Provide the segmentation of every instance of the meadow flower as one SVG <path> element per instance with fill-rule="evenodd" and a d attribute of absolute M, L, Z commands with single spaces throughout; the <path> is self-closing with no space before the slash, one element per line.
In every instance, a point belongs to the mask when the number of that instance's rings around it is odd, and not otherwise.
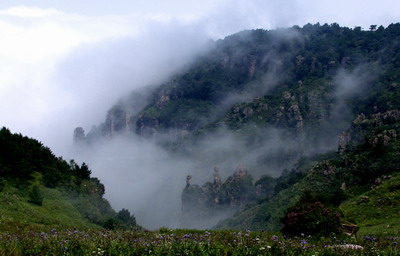
<path fill-rule="evenodd" d="M 359 250 L 363 250 L 364 248 L 362 246 L 353 244 L 346 244 L 342 245 L 337 245 L 333 247 L 335 248 L 346 249 Z"/>

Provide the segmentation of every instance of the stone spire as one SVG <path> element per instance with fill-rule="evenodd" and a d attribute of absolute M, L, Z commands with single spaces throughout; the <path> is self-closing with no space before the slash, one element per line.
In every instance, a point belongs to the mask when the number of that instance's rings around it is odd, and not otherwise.
<path fill-rule="evenodd" d="M 213 172 L 214 180 L 214 185 L 221 186 L 222 183 L 221 178 L 219 172 L 219 167 L 215 166 L 214 169 L 214 174 Z"/>
<path fill-rule="evenodd" d="M 191 175 L 187 175 L 186 180 L 186 187 L 190 187 L 191 183 L 192 176 Z"/>

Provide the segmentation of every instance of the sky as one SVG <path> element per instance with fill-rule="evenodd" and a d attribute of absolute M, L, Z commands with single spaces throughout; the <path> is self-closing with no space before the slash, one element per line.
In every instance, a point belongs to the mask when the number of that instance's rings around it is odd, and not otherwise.
<path fill-rule="evenodd" d="M 221 39 L 228 35 L 242 30 L 259 28 L 268 29 L 313 23 L 338 23 L 343 26 L 368 28 L 373 24 L 386 26 L 399 21 L 400 5 L 399 0 L 335 0 L 204 0 L 200 1 L 188 0 L 113 0 L 0 0 L 0 127 L 5 126 L 14 132 L 38 139 L 53 150 L 56 155 L 68 156 L 68 149 L 72 142 L 72 134 L 75 127 L 82 126 L 87 131 L 104 121 L 108 109 L 120 99 L 136 89 L 160 84 L 173 74 L 188 66 L 196 56 L 204 51 L 208 41 Z M 138 147 L 119 143 L 99 147 L 98 153 L 85 156 L 87 160 L 97 158 L 91 162 L 93 173 L 105 183 L 107 190 L 106 195 L 117 208 L 124 207 L 128 200 L 132 200 L 130 209 L 143 212 L 134 212 L 142 223 L 155 223 L 157 219 L 149 219 L 149 212 L 161 212 L 165 209 L 150 207 L 147 202 L 154 199 L 154 194 L 173 195 L 177 200 L 171 202 L 172 211 L 164 211 L 167 216 L 178 208 L 181 190 L 189 164 L 184 161 L 166 162 L 164 152 L 155 146 L 137 141 Z M 160 192 L 154 189 L 141 197 L 133 197 L 124 191 L 131 188 L 133 194 L 138 194 L 151 186 L 164 188 L 174 174 L 180 177 L 173 181 L 178 189 Z M 111 149 L 121 150 L 121 144 L 128 149 L 116 155 L 127 158 L 126 164 L 119 166 L 113 162 Z M 158 161 L 165 169 L 163 176 L 158 172 L 150 172 L 160 167 Z M 159 223 L 165 222 L 165 216 L 159 216 Z M 110 176 L 110 170 L 114 168 L 120 168 Z M 161 196 L 160 201 L 170 200 Z M 143 170 L 131 166 L 143 166 Z M 157 155 L 156 160 L 148 155 Z M 147 152 L 148 156 L 140 157 Z"/>

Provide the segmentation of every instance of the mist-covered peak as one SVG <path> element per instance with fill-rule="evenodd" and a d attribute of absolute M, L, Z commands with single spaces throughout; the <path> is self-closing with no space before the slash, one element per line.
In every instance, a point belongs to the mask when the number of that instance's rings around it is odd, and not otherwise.
<path fill-rule="evenodd" d="M 93 162 L 104 163 L 98 165 L 105 178 L 110 170 L 115 177 L 109 186 L 132 187 L 135 195 L 131 207 L 139 210 L 138 219 L 151 226 L 164 221 L 174 226 L 179 225 L 180 208 L 178 203 L 172 207 L 171 201 L 180 202 L 180 193 L 184 187 L 185 176 L 190 175 L 201 184 L 210 180 L 209 170 L 214 166 L 220 166 L 222 179 L 231 175 L 236 166 L 245 164 L 256 181 L 266 175 L 277 178 L 284 172 L 294 169 L 301 159 L 323 153 L 337 151 L 339 135 L 350 127 L 352 120 L 361 112 L 366 115 L 398 108 L 400 104 L 396 98 L 399 67 L 399 54 L 400 24 L 392 24 L 385 28 L 366 30 L 343 27 L 335 23 L 330 25 L 317 23 L 288 29 L 266 30 L 259 29 L 243 31 L 212 43 L 209 51 L 199 56 L 186 67 L 150 90 L 137 91 L 127 96 L 109 109 L 105 122 L 92 128 L 85 137 L 88 150 L 82 155 L 89 155 Z M 116 188 L 110 196 L 117 202 L 130 195 L 120 196 Z M 156 199 L 169 205 L 146 205 L 147 199 Z M 159 212 L 154 216 L 148 215 L 149 210 Z M 163 213 L 159 209 L 166 209 L 174 214 Z"/>

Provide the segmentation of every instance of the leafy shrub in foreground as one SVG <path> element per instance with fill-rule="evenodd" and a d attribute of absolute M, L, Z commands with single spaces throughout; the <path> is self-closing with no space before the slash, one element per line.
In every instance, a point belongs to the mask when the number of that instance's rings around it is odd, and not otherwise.
<path fill-rule="evenodd" d="M 341 225 L 341 216 L 337 208 L 325 205 L 319 201 L 312 201 L 313 197 L 308 193 L 306 192 L 295 205 L 289 208 L 282 220 L 283 226 L 282 233 L 289 236 L 297 236 L 303 234 L 317 236 L 326 236 L 335 233 L 339 233 L 339 229 Z"/>

